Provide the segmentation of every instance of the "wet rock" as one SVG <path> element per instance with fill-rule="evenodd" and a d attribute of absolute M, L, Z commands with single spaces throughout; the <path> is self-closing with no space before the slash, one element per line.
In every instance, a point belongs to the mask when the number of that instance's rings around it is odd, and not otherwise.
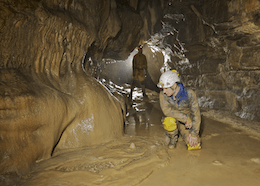
<path fill-rule="evenodd" d="M 251 161 L 256 163 L 259 164 L 260 164 L 260 158 L 252 158 Z"/>
<path fill-rule="evenodd" d="M 89 145 L 93 145 L 105 142 L 122 137 L 123 131 L 123 113 L 119 102 L 115 98 L 111 97 L 110 93 L 104 88 L 94 79 L 83 74 L 79 75 L 77 81 L 82 86 L 75 88 L 75 92 L 69 93 L 63 93 L 52 87 L 42 83 L 38 80 L 28 75 L 26 76 L 17 70 L 0 70 L 2 82 L 9 83 L 9 86 L 1 85 L 1 97 L 0 101 L 1 109 L 0 117 L 1 121 L 1 151 L 0 153 L 1 167 L 0 171 L 2 174 L 13 171 L 19 174 L 24 174 L 39 160 L 49 158 L 58 151 L 65 148 L 75 148 Z M 103 102 L 97 108 L 96 105 L 99 101 Z M 95 94 L 98 90 L 99 94 Z M 4 93 L 8 93 L 7 97 Z"/>
<path fill-rule="evenodd" d="M 257 53 L 259 46 L 259 31 L 258 16 L 255 12 L 259 11 L 259 2 L 255 1 L 245 2 L 241 3 L 237 0 L 230 2 L 222 0 L 220 1 L 210 1 L 206 3 L 203 1 L 191 2 L 193 1 L 177 2 L 172 2 L 173 6 L 169 6 L 165 10 L 165 14 L 171 14 L 182 13 L 185 19 L 178 23 L 172 19 L 166 20 L 171 23 L 178 32 L 178 39 L 185 44 L 184 48 L 187 50 L 184 53 L 188 60 L 186 63 L 181 62 L 183 59 L 175 57 L 170 66 L 178 70 L 185 85 L 200 91 L 199 98 L 202 99 L 203 97 L 209 100 L 206 105 L 211 105 L 211 109 L 223 109 L 231 110 L 232 114 L 244 119 L 259 121 L 259 115 L 257 112 L 259 108 L 258 94 L 259 84 L 256 80 L 259 73 L 259 58 Z M 241 95 L 244 95 L 244 89 L 247 95 L 241 99 Z M 207 97 L 206 94 L 212 94 Z M 178 10 L 174 8 L 178 6 Z M 204 94 L 201 92 L 208 92 Z"/>
<path fill-rule="evenodd" d="M 101 58 L 109 38 L 115 37 L 121 28 L 121 22 L 116 11 L 116 4 L 114 0 L 104 1 L 97 0 L 89 2 L 80 0 L 70 1 L 8 1 L 0 0 L 1 10 L 0 27 L 1 31 L 0 38 L 1 57 L 0 64 L 0 174 L 16 174 L 20 176 L 29 172 L 35 163 L 52 156 L 61 150 L 99 144 L 122 137 L 123 133 L 123 117 L 124 111 L 122 99 L 118 99 L 96 80 L 86 73 L 82 67 L 85 57 L 91 57 L 86 54 L 93 42 L 98 51 L 96 59 Z"/>
<path fill-rule="evenodd" d="M 126 5 L 119 4 L 118 3 L 116 11 L 117 9 L 118 18 L 121 22 L 120 28 L 120 32 L 118 33 L 116 38 L 111 38 L 108 42 L 107 46 L 104 52 L 105 53 L 103 57 L 106 58 L 119 59 L 125 59 L 129 56 L 129 52 L 134 50 L 135 47 L 138 46 L 140 38 L 140 31 L 143 25 L 142 19 L 138 13 L 132 10 Z"/>
<path fill-rule="evenodd" d="M 129 148 L 134 149 L 136 148 L 135 144 L 133 143 L 131 143 L 129 147 Z"/>
<path fill-rule="evenodd" d="M 224 164 L 220 161 L 217 160 L 213 161 L 213 165 L 216 165 L 219 166 Z"/>

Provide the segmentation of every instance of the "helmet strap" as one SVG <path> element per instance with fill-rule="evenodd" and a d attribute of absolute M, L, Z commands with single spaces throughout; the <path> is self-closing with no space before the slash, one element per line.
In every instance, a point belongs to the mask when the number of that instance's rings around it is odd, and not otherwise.
<path fill-rule="evenodd" d="M 178 87 L 178 83 L 174 89 L 171 87 L 169 87 L 173 90 L 173 94 L 174 96 Z"/>

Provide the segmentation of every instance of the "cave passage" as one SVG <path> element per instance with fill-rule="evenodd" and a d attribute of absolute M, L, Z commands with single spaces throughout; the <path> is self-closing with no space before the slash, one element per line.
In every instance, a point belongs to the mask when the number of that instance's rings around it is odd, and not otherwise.
<path fill-rule="evenodd" d="M 260 0 L 196 0 L 93 0 L 89 1 L 79 0 L 66 1 L 62 0 L 0 0 L 0 186 L 59 185 L 184 185 L 259 185 L 260 161 L 260 89 L 259 36 L 260 32 L 259 21 Z M 168 139 L 162 125 L 163 114 L 159 104 L 159 90 L 156 85 L 161 74 L 165 71 L 175 69 L 179 74 L 180 80 L 184 86 L 195 91 L 201 111 L 202 123 L 201 128 L 202 150 L 190 152 L 179 135 L 176 149 L 167 149 Z M 143 97 L 140 85 L 136 85 L 131 100 L 130 93 L 133 77 L 132 60 L 140 44 L 147 61 L 147 71 L 145 82 L 147 97 Z"/>

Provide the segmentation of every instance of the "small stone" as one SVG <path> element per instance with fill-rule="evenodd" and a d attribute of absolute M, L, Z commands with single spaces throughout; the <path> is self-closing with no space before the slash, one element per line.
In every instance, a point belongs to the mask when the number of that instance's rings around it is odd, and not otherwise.
<path fill-rule="evenodd" d="M 223 163 L 217 160 L 215 161 L 213 161 L 213 165 L 223 165 Z"/>
<path fill-rule="evenodd" d="M 260 164 L 260 159 L 258 158 L 252 158 L 251 161 L 256 162 L 254 163 Z"/>
<path fill-rule="evenodd" d="M 129 148 L 133 149 L 136 148 L 135 144 L 133 143 L 131 143 Z"/>

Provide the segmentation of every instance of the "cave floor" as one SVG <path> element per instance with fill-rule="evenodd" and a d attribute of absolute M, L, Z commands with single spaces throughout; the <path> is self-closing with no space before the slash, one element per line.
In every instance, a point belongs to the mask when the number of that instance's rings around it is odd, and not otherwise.
<path fill-rule="evenodd" d="M 140 186 L 163 185 L 168 186 L 179 185 L 183 186 L 194 185 L 205 185 L 216 186 L 231 185 L 242 186 L 247 185 L 254 186 L 259 185 L 260 181 L 260 145 L 259 134 L 255 133 L 253 134 L 243 128 L 235 128 L 231 126 L 236 126 L 230 120 L 230 118 L 226 118 L 229 123 L 224 123 L 225 117 L 221 117 L 221 122 L 210 116 L 210 112 L 202 112 L 202 124 L 201 129 L 202 149 L 195 151 L 188 151 L 183 140 L 180 136 L 176 149 L 171 149 L 167 150 L 170 158 L 170 161 L 168 165 L 155 171 L 146 179 L 140 183 Z M 148 100 L 143 107 L 147 110 L 142 113 L 141 103 L 139 103 L 139 108 L 135 109 L 131 108 L 128 119 L 130 123 L 128 125 L 126 129 L 126 135 L 153 136 L 163 137 L 164 133 L 160 120 L 163 115 L 160 110 L 158 101 L 153 100 L 152 107 Z M 138 107 L 138 103 L 133 102 L 134 107 Z M 165 148 L 167 148 L 167 138 L 165 138 Z"/>
<path fill-rule="evenodd" d="M 168 149 L 167 146 L 168 141 L 161 123 L 162 115 L 158 100 L 158 94 L 152 91 L 147 93 L 149 97 L 144 99 L 137 94 L 132 102 L 128 98 L 128 109 L 123 138 L 104 144 L 93 147 L 88 147 L 77 149 L 71 149 L 56 154 L 50 159 L 38 162 L 34 170 L 20 181 L 19 185 L 27 186 L 34 185 L 53 185 L 57 186 L 72 185 L 104 185 L 115 186 L 122 185 L 159 186 L 171 186 L 175 185 L 188 186 L 204 185 L 217 186 L 232 185 L 241 186 L 248 185 L 253 186 L 259 185 L 260 181 L 260 140 L 259 136 L 239 128 L 235 128 L 228 123 L 219 121 L 202 112 L 202 127 L 201 131 L 202 149 L 195 151 L 188 151 L 183 141 L 180 136 L 176 149 Z"/>

